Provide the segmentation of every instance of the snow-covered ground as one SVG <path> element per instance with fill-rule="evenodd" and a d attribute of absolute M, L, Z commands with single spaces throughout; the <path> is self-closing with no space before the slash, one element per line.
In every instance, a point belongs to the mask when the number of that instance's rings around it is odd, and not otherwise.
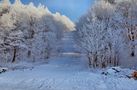
<path fill-rule="evenodd" d="M 100 70 L 92 70 L 88 68 L 87 62 L 85 57 L 76 46 L 72 37 L 72 33 L 67 33 L 60 44 L 59 45 L 60 50 L 60 54 L 51 58 L 48 63 L 38 65 L 32 68 L 24 69 L 19 69 L 12 71 L 10 71 L 0 74 L 0 90 L 137 90 L 137 81 L 133 79 L 130 79 L 126 77 L 126 73 L 128 75 L 130 74 L 132 70 L 128 69 L 115 68 L 120 72 L 114 72 L 116 71 L 112 69 Z M 107 73 L 106 75 L 101 72 Z"/>

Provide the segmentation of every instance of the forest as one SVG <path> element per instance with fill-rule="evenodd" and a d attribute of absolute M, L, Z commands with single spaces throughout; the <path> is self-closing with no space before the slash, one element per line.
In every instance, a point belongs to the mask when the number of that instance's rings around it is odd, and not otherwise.
<path fill-rule="evenodd" d="M 64 11 L 64 13 L 58 11 L 54 12 L 48 6 L 41 4 L 40 1 L 30 0 L 28 4 L 24 3 L 25 0 L 14 0 L 14 2 L 11 0 L 0 0 L 0 90 L 137 90 L 137 0 L 91 0 L 92 2 L 89 9 L 85 13 L 81 15 L 77 21 L 72 20 L 70 15 L 63 14 L 66 12 L 73 15 L 75 14 L 71 12 Z M 70 5 L 69 10 L 77 8 L 77 6 Z M 54 2 L 54 0 L 46 4 L 50 4 Z M 62 12 L 65 5 L 62 4 Z M 37 6 L 34 2 L 39 3 Z M 68 1 L 66 0 L 66 4 Z M 75 4 L 79 4 L 78 2 Z"/>

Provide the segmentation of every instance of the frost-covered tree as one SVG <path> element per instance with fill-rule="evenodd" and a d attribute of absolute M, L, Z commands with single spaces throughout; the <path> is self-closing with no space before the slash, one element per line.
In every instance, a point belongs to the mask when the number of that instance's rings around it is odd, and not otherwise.
<path fill-rule="evenodd" d="M 127 37 L 129 41 L 128 45 L 129 43 L 131 47 L 130 46 L 131 50 L 131 56 L 133 56 L 134 58 L 135 54 L 135 49 L 136 35 L 136 29 L 137 21 L 136 23 L 137 16 L 136 11 L 137 13 L 136 7 L 137 9 L 137 1 L 133 0 L 129 0 L 125 1 L 120 1 L 122 2 L 118 3 L 117 8 L 117 12 L 119 16 L 120 18 L 121 16 L 121 21 L 118 23 L 120 23 L 122 28 L 124 28 L 126 33 L 127 33 Z"/>
<path fill-rule="evenodd" d="M 49 58 L 51 56 L 52 52 L 52 51 L 56 51 L 56 43 L 62 38 L 64 30 L 65 31 L 69 31 L 73 29 L 74 25 L 66 16 L 63 16 L 59 14 L 52 14 L 47 8 L 40 4 L 38 7 L 34 6 L 33 2 L 27 5 L 22 4 L 20 0 L 15 0 L 15 3 L 11 4 L 10 3 L 8 0 L 3 0 L 0 4 L 1 4 L 0 9 L 1 7 L 0 16 L 0 60 L 4 62 L 10 62 L 25 61 L 23 60 L 30 61 L 36 61 L 45 60 Z"/>
<path fill-rule="evenodd" d="M 0 16 L 2 16 L 2 14 L 7 13 L 9 11 L 10 5 L 10 1 L 8 0 L 3 0 L 1 1 L 2 3 L 0 5 Z"/>
<path fill-rule="evenodd" d="M 137 23 L 137 0 L 98 0 L 89 11 L 87 14 L 80 19 L 76 27 L 77 31 L 76 32 L 77 39 L 76 39 L 80 46 L 86 50 L 89 60 L 89 64 L 90 64 L 94 67 L 98 66 L 100 67 L 104 67 L 112 65 L 113 66 L 120 65 L 126 67 L 136 67 L 137 63 L 136 59 L 137 57 L 136 53 L 137 51 L 136 45 L 137 45 L 136 40 L 137 42 L 137 29 L 136 31 Z"/>
<path fill-rule="evenodd" d="M 111 4 L 115 4 L 115 0 L 103 0 Z"/>
<path fill-rule="evenodd" d="M 137 36 L 136 38 L 137 32 L 136 28 L 137 24 L 136 20 L 137 18 L 137 1 L 135 0 L 117 0 L 116 5 L 116 9 L 115 13 L 116 11 L 115 16 L 116 16 L 115 21 L 116 19 L 118 26 L 119 24 L 119 29 L 123 30 L 123 34 L 124 34 L 123 38 L 125 39 L 125 43 L 126 43 L 124 48 L 126 48 L 120 53 L 124 55 L 121 56 L 125 56 L 122 58 L 125 60 L 120 63 L 124 64 L 124 62 L 126 66 L 128 66 L 132 67 L 136 66 L 137 62 L 136 61 L 137 56 L 136 54 L 137 50 L 136 45 Z"/>
<path fill-rule="evenodd" d="M 114 21 L 115 17 L 114 15 L 115 13 L 115 6 L 112 4 L 108 2 L 102 0 L 97 2 L 96 3 L 89 11 L 85 16 L 81 17 L 81 18 L 77 25 L 76 30 L 77 37 L 76 37 L 78 44 L 79 45 L 87 51 L 87 55 L 89 60 L 89 65 L 95 67 L 101 67 L 103 68 L 109 66 L 117 66 L 119 63 L 119 50 L 122 46 L 122 41 L 123 41 L 122 37 L 123 35 L 121 30 L 116 26 L 116 22 Z"/>

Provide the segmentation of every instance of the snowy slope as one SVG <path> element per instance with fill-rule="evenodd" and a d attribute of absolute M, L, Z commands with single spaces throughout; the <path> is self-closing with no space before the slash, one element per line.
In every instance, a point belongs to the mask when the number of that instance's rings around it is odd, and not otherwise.
<path fill-rule="evenodd" d="M 67 33 L 65 37 L 63 39 L 61 43 L 63 43 L 58 46 L 59 47 L 62 49 L 59 56 L 54 56 L 54 57 L 50 59 L 48 64 L 39 65 L 35 67 L 32 69 L 28 69 L 11 71 L 4 73 L 0 74 L 0 90 L 137 90 L 137 81 L 123 77 L 116 77 L 113 75 L 106 76 L 99 73 L 101 72 L 99 69 L 99 72 L 94 70 L 94 71 L 89 70 L 87 66 L 88 66 L 86 61 L 83 60 L 87 60 L 86 59 L 83 54 L 79 53 L 78 54 L 79 50 L 76 49 L 75 44 L 73 41 L 72 37 L 72 33 Z M 112 70 L 108 70 L 108 72 L 113 73 Z M 67 49 L 68 47 L 69 49 L 69 50 Z M 126 71 L 131 71 L 129 70 L 128 70 Z"/>

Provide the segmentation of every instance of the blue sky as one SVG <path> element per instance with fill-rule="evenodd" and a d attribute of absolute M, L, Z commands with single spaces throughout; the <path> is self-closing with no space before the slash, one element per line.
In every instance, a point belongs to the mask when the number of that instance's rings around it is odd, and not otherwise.
<path fill-rule="evenodd" d="M 86 12 L 90 6 L 95 1 L 93 0 L 20 0 L 25 4 L 26 4 L 30 2 L 32 2 L 36 5 L 38 5 L 38 3 L 41 3 L 47 6 L 51 12 L 56 13 L 54 12 L 59 12 L 64 15 L 68 16 L 71 20 L 76 21 L 77 21 L 79 17 L 85 13 L 86 13 Z M 11 0 L 12 2 L 15 0 Z"/>

